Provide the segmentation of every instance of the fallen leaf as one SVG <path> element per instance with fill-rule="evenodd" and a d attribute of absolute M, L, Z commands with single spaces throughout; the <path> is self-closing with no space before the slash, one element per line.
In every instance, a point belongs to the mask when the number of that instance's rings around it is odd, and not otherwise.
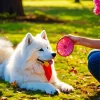
<path fill-rule="evenodd" d="M 17 82 L 15 81 L 10 84 L 14 87 L 17 87 Z"/>
<path fill-rule="evenodd" d="M 73 66 L 72 68 L 69 72 L 69 73 L 74 72 L 72 73 L 77 74 L 77 72 Z"/>

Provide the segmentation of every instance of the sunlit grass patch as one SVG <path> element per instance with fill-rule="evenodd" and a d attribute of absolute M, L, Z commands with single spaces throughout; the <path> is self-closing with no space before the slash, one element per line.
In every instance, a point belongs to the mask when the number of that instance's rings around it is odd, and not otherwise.
<path fill-rule="evenodd" d="M 31 0 L 23 0 L 23 5 L 25 6 L 38 7 L 61 7 L 74 8 L 72 7 L 77 8 L 81 8 L 79 9 L 84 8 L 93 8 L 94 5 L 92 1 L 81 1 L 81 3 L 75 3 L 74 0 L 73 1 L 71 0 L 39 0 L 35 1 Z"/>

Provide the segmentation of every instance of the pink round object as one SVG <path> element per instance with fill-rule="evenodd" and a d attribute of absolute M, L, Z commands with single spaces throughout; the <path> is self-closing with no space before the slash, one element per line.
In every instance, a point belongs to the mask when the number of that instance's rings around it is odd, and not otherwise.
<path fill-rule="evenodd" d="M 56 47 L 57 51 L 58 54 L 65 57 L 71 54 L 74 48 L 74 44 L 72 40 L 69 38 L 65 36 L 59 40 Z"/>
<path fill-rule="evenodd" d="M 99 15 L 100 13 L 100 0 L 93 0 L 95 5 L 95 7 L 93 11 L 96 15 Z"/>

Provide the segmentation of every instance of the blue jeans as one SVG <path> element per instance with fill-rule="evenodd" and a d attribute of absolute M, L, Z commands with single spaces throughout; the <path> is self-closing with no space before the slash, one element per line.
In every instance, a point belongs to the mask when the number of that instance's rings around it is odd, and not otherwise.
<path fill-rule="evenodd" d="M 90 72 L 97 80 L 98 81 L 100 82 L 100 50 L 93 50 L 89 53 L 88 58 L 88 68 Z"/>

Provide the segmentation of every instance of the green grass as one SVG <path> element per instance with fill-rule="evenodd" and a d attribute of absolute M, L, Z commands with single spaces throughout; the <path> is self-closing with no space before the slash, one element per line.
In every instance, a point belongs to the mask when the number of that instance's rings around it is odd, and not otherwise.
<path fill-rule="evenodd" d="M 63 36 L 69 34 L 77 35 L 94 38 L 99 38 L 100 36 L 100 16 L 98 16 L 94 15 L 93 10 L 94 5 L 92 1 L 83 1 L 79 4 L 72 3 L 74 2 L 70 0 L 69 1 L 65 0 L 58 1 L 54 0 L 50 1 L 33 1 L 23 0 L 24 8 L 26 14 L 43 13 L 43 14 L 52 16 L 63 20 L 67 20 L 67 22 L 65 23 L 43 23 L 23 22 L 18 22 L 10 21 L 6 20 L 0 21 L 0 36 L 5 37 L 3 38 L 8 38 L 13 44 L 15 46 L 20 42 L 27 32 L 31 32 L 34 36 L 38 33 L 45 29 L 47 32 L 47 34 L 54 51 L 56 52 L 56 44 L 59 39 Z M 100 97 L 100 89 L 96 87 L 100 84 L 93 78 L 93 77 L 89 72 L 87 66 L 87 59 L 88 53 L 92 49 L 81 46 L 75 46 L 73 53 L 69 56 L 65 58 L 58 55 L 55 59 L 55 68 L 57 72 L 59 79 L 63 81 L 72 85 L 75 89 L 76 90 L 72 93 L 66 94 L 62 93 L 56 96 L 50 96 L 40 92 L 40 91 L 33 92 L 31 91 L 21 90 L 21 92 L 18 88 L 14 88 L 7 83 L 2 80 L 0 80 L 0 96 L 2 97 L 6 97 L 10 100 L 30 100 L 34 99 L 45 100 L 53 100 L 51 99 L 58 100 L 98 100 L 96 99 Z M 77 74 L 71 73 L 68 72 L 72 69 L 73 66 L 76 69 L 78 73 Z"/>

